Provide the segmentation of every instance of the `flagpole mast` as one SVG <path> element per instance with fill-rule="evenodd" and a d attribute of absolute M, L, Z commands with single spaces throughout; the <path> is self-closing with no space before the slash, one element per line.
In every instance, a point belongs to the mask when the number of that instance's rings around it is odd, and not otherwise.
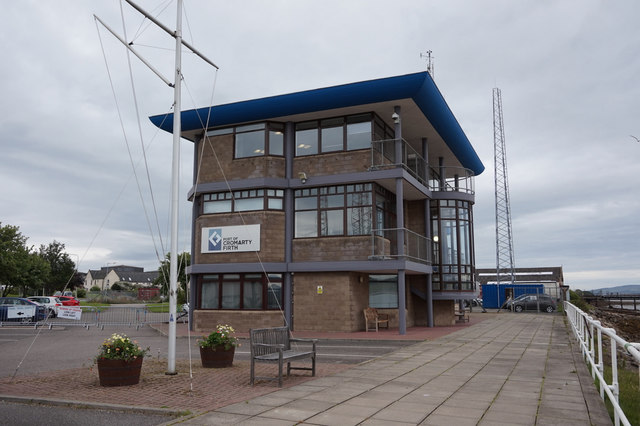
<path fill-rule="evenodd" d="M 166 374 L 176 374 L 175 366 L 176 362 L 176 324 L 177 302 L 178 250 L 178 221 L 179 187 L 180 140 L 181 134 L 181 66 L 182 28 L 182 0 L 177 0 L 177 18 L 176 31 L 174 36 L 176 41 L 175 62 L 174 96 L 173 133 L 172 175 L 171 192 L 171 214 L 170 218 L 171 226 L 170 265 L 170 290 L 169 307 L 170 313 L 168 339 L 168 365 Z"/>

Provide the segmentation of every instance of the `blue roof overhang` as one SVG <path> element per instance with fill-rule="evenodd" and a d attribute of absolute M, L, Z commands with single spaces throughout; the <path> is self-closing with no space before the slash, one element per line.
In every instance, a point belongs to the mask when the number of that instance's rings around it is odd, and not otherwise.
<path fill-rule="evenodd" d="M 471 170 L 478 176 L 485 168 L 464 132 L 428 72 L 410 74 L 305 91 L 184 111 L 181 112 L 182 137 L 193 141 L 203 132 L 204 127 L 213 128 L 267 120 L 280 121 L 299 121 L 371 111 L 375 112 L 392 126 L 391 116 L 394 106 L 401 106 L 402 136 L 420 152 L 420 142 L 423 137 L 429 138 L 429 157 L 445 157 L 450 163 L 452 154 L 460 165 Z M 153 124 L 168 132 L 173 133 L 173 114 L 150 116 Z"/>

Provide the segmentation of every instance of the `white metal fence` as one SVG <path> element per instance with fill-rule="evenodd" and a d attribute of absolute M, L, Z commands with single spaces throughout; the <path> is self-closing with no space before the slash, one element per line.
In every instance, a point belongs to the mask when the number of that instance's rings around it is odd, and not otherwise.
<path fill-rule="evenodd" d="M 169 312 L 154 312 L 146 306 L 105 306 L 101 307 L 81 306 L 82 312 L 78 318 L 66 318 L 49 316 L 45 319 L 37 322 L 32 321 L 11 322 L 5 321 L 0 323 L 0 327 L 7 326 L 34 326 L 38 327 L 69 326 L 81 326 L 86 328 L 95 327 L 103 327 L 106 325 L 122 325 L 139 328 L 148 324 L 161 323 L 168 323 L 170 316 Z M 177 312 L 177 320 L 187 321 L 187 312 Z"/>
<path fill-rule="evenodd" d="M 598 379 L 601 398 L 606 401 L 605 395 L 612 404 L 614 411 L 614 419 L 615 425 L 631 425 L 619 404 L 619 392 L 617 355 L 620 350 L 630 355 L 640 365 L 640 343 L 629 343 L 617 335 L 615 329 L 603 327 L 600 321 L 595 320 L 570 302 L 564 302 L 565 311 L 575 335 L 580 345 L 582 354 L 591 368 L 593 380 Z M 606 382 L 604 375 L 603 337 L 610 339 L 610 363 L 612 371 L 612 379 L 610 384 Z"/>

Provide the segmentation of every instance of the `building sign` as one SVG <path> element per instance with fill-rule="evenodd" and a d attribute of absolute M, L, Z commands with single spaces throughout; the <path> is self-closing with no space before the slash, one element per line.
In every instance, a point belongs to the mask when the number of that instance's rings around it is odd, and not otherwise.
<path fill-rule="evenodd" d="M 36 305 L 23 305 L 19 306 L 7 306 L 7 319 L 28 318 L 33 318 L 36 314 Z"/>
<path fill-rule="evenodd" d="M 62 318 L 66 319 L 77 320 L 77 321 L 81 320 L 82 312 L 82 308 L 78 306 L 58 306 L 58 318 Z"/>
<path fill-rule="evenodd" d="M 233 226 L 206 228 L 202 228 L 202 236 L 201 253 L 217 253 L 240 252 L 260 251 L 260 225 L 246 225 L 244 226 Z"/>

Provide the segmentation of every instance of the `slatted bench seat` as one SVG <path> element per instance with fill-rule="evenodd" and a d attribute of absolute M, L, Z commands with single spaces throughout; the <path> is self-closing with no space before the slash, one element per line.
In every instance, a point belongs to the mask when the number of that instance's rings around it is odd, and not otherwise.
<path fill-rule="evenodd" d="M 250 330 L 250 353 L 251 357 L 250 378 L 250 384 L 253 385 L 256 379 L 261 380 L 278 380 L 278 386 L 282 388 L 282 381 L 284 362 L 287 362 L 287 376 L 289 376 L 291 370 L 307 370 L 312 372 L 312 376 L 315 376 L 316 352 L 316 347 L 317 339 L 307 339 L 291 338 L 288 327 L 284 327 L 253 329 Z M 278 363 L 278 377 L 255 377 L 255 362 L 269 363 Z M 301 342 L 312 343 L 312 350 L 298 350 L 291 348 L 291 342 Z M 311 367 L 292 367 L 291 362 L 304 359 L 311 359 Z"/>
<path fill-rule="evenodd" d="M 456 310 L 454 313 L 454 314 L 457 318 L 458 321 L 467 322 L 470 320 L 469 311 L 465 309 L 466 310 L 460 311 Z"/>

